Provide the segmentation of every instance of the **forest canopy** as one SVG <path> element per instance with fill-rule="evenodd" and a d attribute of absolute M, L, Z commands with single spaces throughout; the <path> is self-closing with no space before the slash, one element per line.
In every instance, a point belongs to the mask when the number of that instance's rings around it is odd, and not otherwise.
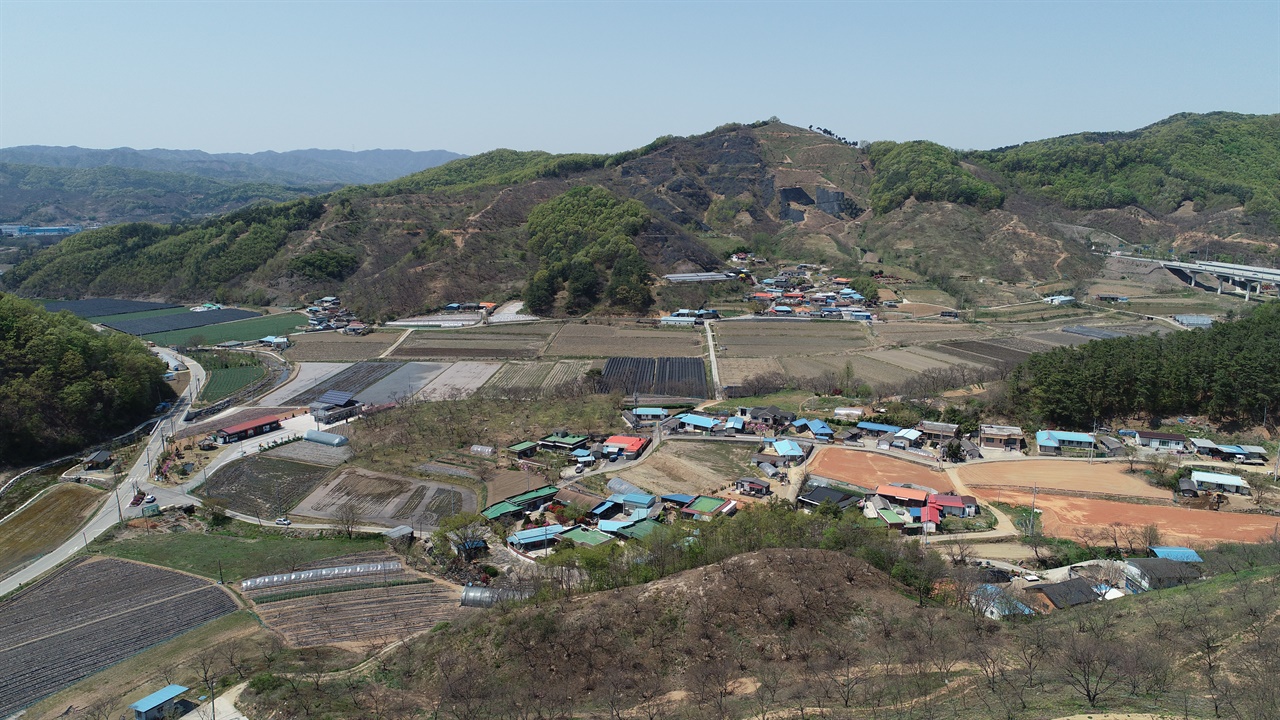
<path fill-rule="evenodd" d="M 1005 195 L 999 188 L 972 175 L 960 165 L 958 154 L 946 147 L 927 141 L 915 141 L 900 143 L 883 141 L 872 143 L 867 151 L 876 174 L 870 188 L 870 199 L 873 210 L 878 214 L 885 214 L 899 207 L 908 199 L 913 197 L 920 202 L 945 201 L 975 206 L 984 210 L 998 208 L 1004 203 Z"/>
<path fill-rule="evenodd" d="M 0 460 L 6 464 L 26 462 L 76 450 L 129 429 L 146 419 L 158 402 L 173 396 L 163 379 L 165 363 L 150 353 L 139 339 L 123 334 L 102 334 L 68 312 L 53 313 L 10 294 L 0 293 Z"/>
<path fill-rule="evenodd" d="M 1280 302 L 1272 302 L 1255 309 L 1249 317 L 1237 321 L 1215 323 L 1211 328 L 1154 336 L 1107 339 L 1035 354 L 1015 369 L 1010 379 L 1010 397 L 1018 406 L 1042 420 L 1060 425 L 1087 428 L 1095 421 L 1140 414 L 1155 418 L 1178 414 L 1206 415 L 1217 420 L 1259 421 L 1280 406 L 1280 312 Z"/>

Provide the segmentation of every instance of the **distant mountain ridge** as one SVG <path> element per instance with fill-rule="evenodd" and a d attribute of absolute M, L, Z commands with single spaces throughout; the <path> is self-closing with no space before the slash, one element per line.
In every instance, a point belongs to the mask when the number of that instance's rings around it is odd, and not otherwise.
<path fill-rule="evenodd" d="M 198 150 L 146 149 L 140 150 L 126 147 L 109 149 L 31 145 L 0 149 L 0 162 L 48 167 L 81 169 L 112 167 L 156 172 L 179 173 L 233 183 L 266 183 L 289 186 L 308 185 L 347 185 L 385 182 L 430 168 L 466 156 L 445 150 L 418 151 L 381 149 L 358 151 L 307 149 L 283 152 L 267 151 L 256 153 L 209 153 Z"/>

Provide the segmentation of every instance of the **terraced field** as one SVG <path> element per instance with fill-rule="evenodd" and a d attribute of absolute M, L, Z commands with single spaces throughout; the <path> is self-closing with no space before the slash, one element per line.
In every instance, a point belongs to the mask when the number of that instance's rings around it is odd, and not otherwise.
<path fill-rule="evenodd" d="M 201 578 L 121 560 L 102 558 L 73 562 L 0 605 L 0 676 L 5 679 L 0 689 L 0 716 L 6 716 L 60 689 L 140 651 L 237 609 L 235 601 L 225 592 Z"/>
<path fill-rule="evenodd" d="M 390 362 L 359 362 L 290 398 L 283 404 L 295 406 L 304 406 L 316 401 L 321 395 L 331 390 L 335 390 L 357 394 L 381 380 L 402 367 L 404 363 Z"/>
<path fill-rule="evenodd" d="M 321 332 L 291 336 L 292 346 L 284 352 L 285 357 L 296 362 L 353 362 L 372 359 L 380 356 L 399 336 L 394 333 L 373 333 L 363 336 L 344 335 L 334 332 Z"/>
<path fill-rule="evenodd" d="M 442 359 L 469 358 L 485 359 L 490 358 L 535 359 L 547 343 L 548 336 L 544 333 L 521 334 L 513 332 L 496 333 L 476 331 L 468 332 L 424 331 L 415 332 L 393 352 L 394 357 L 413 358 L 438 358 Z"/>
<path fill-rule="evenodd" d="M 767 321 L 737 321 L 716 323 L 713 334 L 719 347 L 717 357 L 738 358 L 791 357 L 797 355 L 815 355 L 848 353 L 867 347 L 870 343 L 866 326 L 860 323 L 840 322 Z"/>
<path fill-rule="evenodd" d="M 338 592 L 269 603 L 258 606 L 257 611 L 267 625 L 283 634 L 290 645 L 304 647 L 328 645 L 390 642 L 433 627 L 438 623 L 452 620 L 471 610 L 459 606 L 461 589 L 439 582 L 434 582 Z"/>

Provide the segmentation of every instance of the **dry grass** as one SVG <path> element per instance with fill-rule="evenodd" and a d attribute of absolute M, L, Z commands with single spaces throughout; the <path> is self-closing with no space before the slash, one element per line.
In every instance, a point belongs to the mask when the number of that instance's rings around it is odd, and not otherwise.
<path fill-rule="evenodd" d="M 783 367 L 777 358 L 717 358 L 717 363 L 721 383 L 728 386 L 739 385 L 747 378 L 768 373 L 783 373 Z"/>
<path fill-rule="evenodd" d="M 83 485 L 64 483 L 55 486 L 18 514 L 0 524 L 0 573 L 6 573 L 54 549 L 74 533 L 83 521 L 87 519 L 104 495 L 102 491 Z"/>

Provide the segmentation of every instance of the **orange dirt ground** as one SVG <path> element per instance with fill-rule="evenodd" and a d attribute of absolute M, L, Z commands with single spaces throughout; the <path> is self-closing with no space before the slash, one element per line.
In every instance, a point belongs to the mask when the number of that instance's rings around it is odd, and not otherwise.
<path fill-rule="evenodd" d="M 946 473 L 934 471 L 925 466 L 879 454 L 838 447 L 826 447 L 818 450 L 815 458 L 809 464 L 809 473 L 873 490 L 878 484 L 909 483 L 930 487 L 939 492 L 947 492 L 955 489 Z"/>
<path fill-rule="evenodd" d="M 1040 459 L 1009 462 L 995 462 L 963 466 L 957 469 L 961 481 L 976 493 L 993 496 L 993 490 L 981 486 L 993 486 L 1066 490 L 1113 495 L 1120 495 L 1169 500 L 1171 491 L 1151 486 L 1139 477 L 1122 472 L 1128 465 L 1113 463 L 1093 463 L 1056 459 Z"/>
<path fill-rule="evenodd" d="M 1223 541 L 1256 542 L 1270 535 L 1280 521 L 1273 517 L 1226 512 L 1131 504 L 1123 502 L 1041 494 L 1036 497 L 1036 508 L 1043 510 L 1042 521 L 1045 534 L 1075 540 L 1075 530 L 1083 528 L 1100 528 L 1116 522 L 1136 526 L 1156 523 L 1164 541 L 1207 544 Z M 1031 493 L 1005 490 L 1000 500 L 1011 504 L 1029 507 L 1032 500 Z"/>

